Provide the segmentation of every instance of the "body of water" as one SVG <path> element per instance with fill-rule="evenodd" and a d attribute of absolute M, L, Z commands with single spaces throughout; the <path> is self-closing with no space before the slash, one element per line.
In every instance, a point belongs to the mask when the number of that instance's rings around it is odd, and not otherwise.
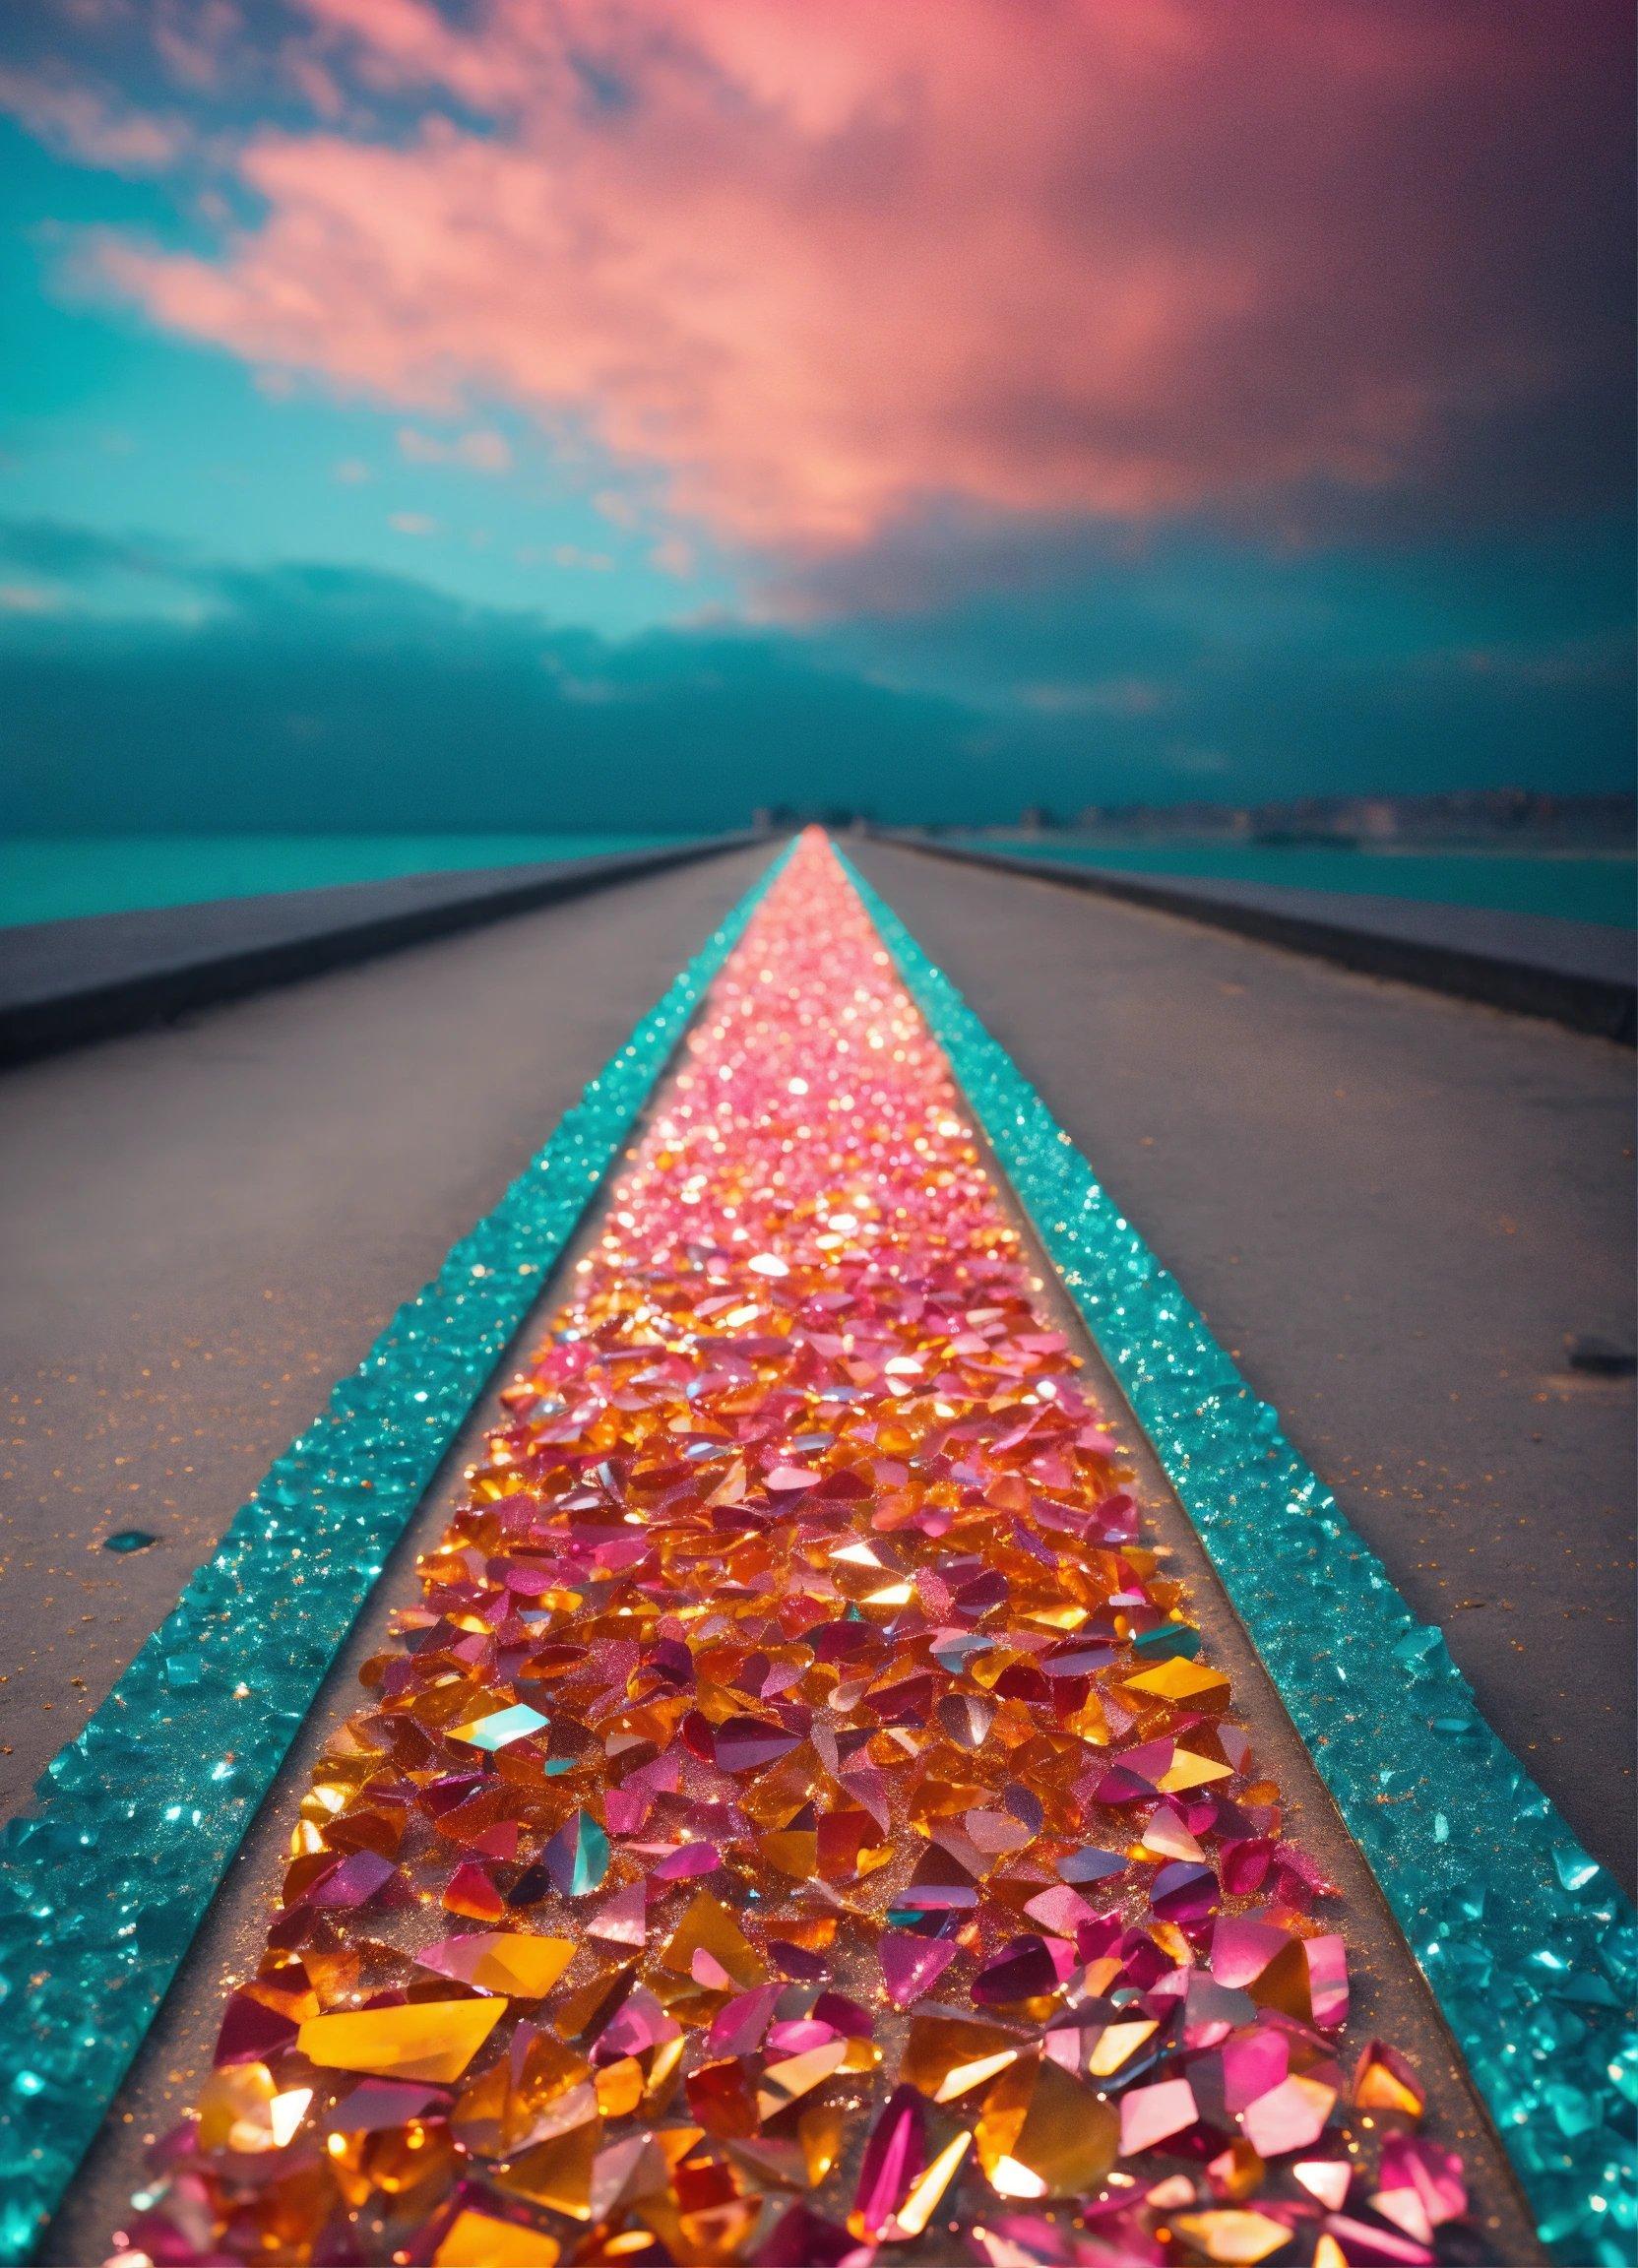
<path fill-rule="evenodd" d="M 1553 851 L 1445 850 L 1211 843 L 1100 843 L 1084 838 L 1014 839 L 958 837 L 975 848 L 1137 872 L 1287 886 L 1346 894 L 1367 894 L 1632 927 L 1638 926 L 1638 869 L 1632 854 L 1619 851 Z"/>
<path fill-rule="evenodd" d="M 472 870 L 652 849 L 676 838 L 645 835 L 477 835 L 430 836 L 160 836 L 138 838 L 16 839 L 0 844 L 0 926 L 390 879 L 417 873 Z"/>
<path fill-rule="evenodd" d="M 377 836 L 162 836 L 136 838 L 32 838 L 0 843 L 0 926 L 393 878 L 429 871 L 466 871 L 656 848 L 675 838 L 647 835 L 473 835 Z M 1638 926 L 1638 875 L 1632 855 L 1613 851 L 1423 850 L 1192 843 L 1103 843 L 1068 836 L 1037 839 L 956 838 L 997 851 L 1152 873 L 1284 885 Z"/>

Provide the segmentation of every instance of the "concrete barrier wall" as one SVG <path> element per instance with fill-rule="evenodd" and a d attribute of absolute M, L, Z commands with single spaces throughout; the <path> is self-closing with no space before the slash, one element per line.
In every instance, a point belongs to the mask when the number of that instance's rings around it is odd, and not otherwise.
<path fill-rule="evenodd" d="M 702 839 L 653 851 L 458 873 L 428 873 L 389 881 L 212 902 L 0 929 L 0 1064 L 16 1062 L 117 1034 L 381 954 L 750 845 L 758 838 L 742 834 Z"/>
<path fill-rule="evenodd" d="M 968 849 L 909 831 L 880 831 L 878 839 L 949 861 L 981 865 L 1176 914 L 1375 975 L 1552 1021 L 1631 1045 L 1638 1036 L 1638 937 L 1606 925 L 1370 896 L 1135 873 L 1052 859 Z"/>

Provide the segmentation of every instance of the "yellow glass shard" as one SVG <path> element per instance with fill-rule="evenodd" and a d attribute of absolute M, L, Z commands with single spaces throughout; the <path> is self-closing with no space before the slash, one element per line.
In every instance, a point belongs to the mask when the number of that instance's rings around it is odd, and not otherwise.
<path fill-rule="evenodd" d="M 962 2130 L 916 2177 L 904 2204 L 895 2217 L 891 2235 L 896 2240 L 920 2236 L 961 2167 L 973 2140 L 972 2130 Z"/>
<path fill-rule="evenodd" d="M 1292 2231 L 1286 2224 L 1254 2211 L 1228 2209 L 1220 2211 L 1181 2215 L 1171 2224 L 1174 2231 L 1211 2262 L 1228 2264 L 1228 2268 L 1250 2268 L 1291 2240 Z"/>
<path fill-rule="evenodd" d="M 846 2062 L 850 2042 L 840 2039 L 770 2065 L 764 2073 L 756 2099 L 758 2118 L 769 2119 L 833 2075 Z"/>
<path fill-rule="evenodd" d="M 1354 2088 L 1354 2102 L 1361 2110 L 1391 2110 L 1418 2122 L 1424 2110 L 1424 2096 L 1419 2084 L 1398 2070 L 1380 2053 L 1367 2049 Z"/>
<path fill-rule="evenodd" d="M 1240 2136 L 1212 2164 L 1211 2174 L 1219 2195 L 1230 2203 L 1238 2203 L 1254 2193 L 1261 2186 L 1266 2171 L 1265 2162 L 1249 2142 Z M 1343 2170 L 1343 2195 L 1347 2187 L 1347 2170 Z M 1292 2168 L 1296 2178 L 1301 2180 L 1302 2169 Z"/>
<path fill-rule="evenodd" d="M 1247 1987 L 1251 1997 L 1258 2006 L 1273 2009 L 1304 2025 L 1312 2022 L 1311 1975 L 1303 1946 L 1298 1940 L 1289 1940 Z"/>
<path fill-rule="evenodd" d="M 1109 2076 L 1119 2069 L 1158 2029 L 1158 2023 L 1150 2018 L 1110 2024 L 1099 2036 L 1087 2062 L 1088 2073 L 1095 2078 Z"/>
<path fill-rule="evenodd" d="M 1208 1696 L 1228 1697 L 1229 1680 L 1221 1673 L 1199 1663 L 1180 1657 L 1174 1657 L 1122 1681 L 1124 1689 L 1170 1701 L 1197 1703 Z"/>
<path fill-rule="evenodd" d="M 216 2068 L 207 2079 L 197 2100 L 199 2148 L 223 2149 L 242 2154 L 284 2149 L 297 2130 L 314 2092 L 306 2087 L 279 2092 L 267 2064 L 257 2061 Z"/>
<path fill-rule="evenodd" d="M 1179 1746 L 1175 1751 L 1172 1764 L 1156 1784 L 1163 1794 L 1175 1794 L 1233 1776 L 1228 1765 L 1201 1756 Z"/>
<path fill-rule="evenodd" d="M 630 2114 L 641 2106 L 645 2091 L 645 2080 L 642 2066 L 634 2057 L 626 2056 L 600 2068 L 595 2077 L 595 2089 L 599 2112 L 607 2120 Z"/>
<path fill-rule="evenodd" d="M 543 1998 L 563 1976 L 578 1949 L 574 1940 L 520 1931 L 478 1932 L 455 1941 L 459 1951 L 459 1967 L 452 1958 L 445 1973 L 459 1975 L 464 1981 L 483 1990 L 528 1999 Z"/>
<path fill-rule="evenodd" d="M 459 2078 L 507 2009 L 504 1997 L 441 2001 L 326 2014 L 305 2021 L 298 2032 L 298 2047 L 307 2059 L 321 2067 L 447 2084 Z"/>

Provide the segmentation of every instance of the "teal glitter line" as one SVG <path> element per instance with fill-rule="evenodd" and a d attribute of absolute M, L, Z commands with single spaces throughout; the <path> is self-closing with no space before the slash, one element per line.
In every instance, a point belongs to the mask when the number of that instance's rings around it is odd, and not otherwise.
<path fill-rule="evenodd" d="M 40 1777 L 37 1807 L 0 1833 L 0 2262 L 25 2260 L 82 2159 L 240 1841 L 397 1539 L 618 1153 L 705 992 L 784 859 L 756 884 L 595 1079 L 492 1212 L 450 1251 L 437 1277 L 394 1316 L 355 1373 L 337 1384 L 326 1410 L 274 1465 L 205 1566 L 97 1710 Z"/>
<path fill-rule="evenodd" d="M 1633 2028 L 1638 1923 L 1619 1888 L 1575 1840 L 1549 1801 L 1485 1723 L 1438 1629 L 1419 1623 L 1326 1489 L 1283 1436 L 1278 1413 L 1257 1401 L 1201 1317 L 1108 1196 L 1035 1090 L 884 901 L 850 865 L 847 866 L 1045 1247 L 1160 1457 L 1343 1817 L 1371 1867 L 1440 2005 L 1530 2198 L 1544 2244 L 1575 2268 L 1629 2268 L 1638 2214 L 1633 2159 L 1638 2044 Z"/>

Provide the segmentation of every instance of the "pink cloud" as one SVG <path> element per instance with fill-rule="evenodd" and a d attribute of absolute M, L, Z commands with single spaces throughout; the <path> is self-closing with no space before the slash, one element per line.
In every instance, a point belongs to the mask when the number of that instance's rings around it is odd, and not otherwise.
<path fill-rule="evenodd" d="M 0 67 L 0 110 L 14 116 L 35 136 L 69 155 L 111 171 L 139 174 L 162 170 L 174 163 L 187 145 L 185 130 L 174 120 L 123 108 L 94 90 L 56 77 Z"/>
<path fill-rule="evenodd" d="M 490 473 L 500 473 L 512 469 L 512 451 L 503 436 L 491 430 L 475 430 L 445 439 L 406 426 L 398 434 L 399 452 L 410 462 L 424 464 L 447 464 Z"/>
<path fill-rule="evenodd" d="M 1568 39 L 1528 0 L 488 0 L 459 27 L 424 0 L 307 0 L 302 65 L 331 85 L 422 106 L 419 124 L 392 142 L 334 125 L 251 132 L 235 161 L 263 216 L 205 259 L 105 240 L 102 273 L 168 328 L 397 408 L 459 417 L 489 402 L 518 407 L 568 447 L 586 438 L 660 482 L 670 509 L 724 538 L 795 558 L 849 550 L 936 499 L 989 511 L 1136 517 L 1257 504 L 1318 480 L 1383 488 L 1421 467 L 1448 428 L 1576 387 L 1581 352 L 1570 223 L 1605 80 L 1619 77 L 1623 12 L 1589 0 Z"/>
<path fill-rule="evenodd" d="M 21 614 L 43 614 L 59 611 L 65 603 L 64 595 L 52 589 L 40 586 L 7 583 L 0 585 L 0 611 Z"/>
<path fill-rule="evenodd" d="M 245 36 L 244 17 L 235 0 L 190 0 L 182 7 L 174 0 L 151 0 L 154 41 L 167 68 L 181 82 L 207 92 L 221 88 L 231 78 L 231 58 Z"/>

